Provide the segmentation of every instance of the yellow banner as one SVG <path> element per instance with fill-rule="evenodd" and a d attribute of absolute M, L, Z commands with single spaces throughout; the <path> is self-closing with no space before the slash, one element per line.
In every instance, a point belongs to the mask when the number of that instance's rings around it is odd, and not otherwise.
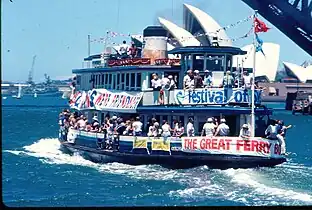
<path fill-rule="evenodd" d="M 138 138 L 136 136 L 133 142 L 133 148 L 147 148 L 147 138 Z"/>
<path fill-rule="evenodd" d="M 162 138 L 160 139 L 152 139 L 152 150 L 159 150 L 166 151 L 170 151 L 170 141 L 168 138 L 166 141 Z"/>

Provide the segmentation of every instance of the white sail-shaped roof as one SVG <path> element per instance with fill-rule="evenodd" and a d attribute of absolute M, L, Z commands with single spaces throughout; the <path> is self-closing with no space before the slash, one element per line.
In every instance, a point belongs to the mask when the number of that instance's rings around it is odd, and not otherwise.
<path fill-rule="evenodd" d="M 231 41 L 227 35 L 224 30 L 220 30 L 217 34 L 215 32 L 222 27 L 210 16 L 206 13 L 199 9 L 193 6 L 186 4 L 184 4 L 184 6 L 193 16 L 198 22 L 205 33 L 208 33 L 209 37 L 210 43 L 212 42 L 212 35 L 214 34 L 218 36 L 220 40 L 218 42 L 220 46 L 232 46 L 232 42 Z M 189 31 L 191 30 L 191 26 L 192 24 L 185 24 L 185 29 Z M 186 23 L 186 19 L 184 16 L 184 19 L 185 23 Z"/>
<path fill-rule="evenodd" d="M 200 42 L 189 32 L 186 30 L 167 20 L 159 17 L 159 21 L 162 26 L 163 27 L 172 34 L 172 36 L 176 39 L 180 45 L 184 47 L 187 46 L 200 46 Z"/>
<path fill-rule="evenodd" d="M 274 81 L 277 73 L 279 61 L 280 47 L 278 44 L 270 43 L 263 43 L 262 47 L 264 54 L 263 56 L 262 52 L 256 52 L 256 63 L 255 76 L 258 77 L 266 76 L 269 81 Z M 244 60 L 243 67 L 246 68 L 253 68 L 253 60 L 254 46 L 252 45 L 247 45 L 242 48 L 242 50 L 247 51 L 246 55 L 243 55 L 233 56 L 233 67 L 237 67 L 242 65 L 242 60 L 243 58 Z M 248 55 L 247 59 L 245 59 L 244 58 Z"/>
<path fill-rule="evenodd" d="M 284 66 L 294 74 L 300 81 L 300 82 L 304 83 L 308 80 L 312 80 L 312 65 L 305 67 L 300 66 L 292 63 L 284 62 L 283 61 Z"/>

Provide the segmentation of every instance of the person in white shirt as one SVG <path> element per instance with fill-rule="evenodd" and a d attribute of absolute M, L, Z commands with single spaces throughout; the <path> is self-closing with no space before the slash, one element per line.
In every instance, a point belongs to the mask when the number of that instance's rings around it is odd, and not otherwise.
<path fill-rule="evenodd" d="M 191 137 L 195 136 L 195 131 L 193 123 L 193 119 L 191 118 L 189 118 L 189 121 L 187 125 L 187 130 L 186 128 L 187 132 L 187 137 Z"/>
<path fill-rule="evenodd" d="M 179 124 L 178 122 L 176 127 L 175 125 L 174 132 L 174 136 L 178 137 L 182 137 L 184 133 L 184 126 L 183 128 L 182 123 L 180 120 Z"/>
<path fill-rule="evenodd" d="M 171 135 L 171 128 L 168 122 L 166 121 L 165 120 L 162 126 L 162 136 L 166 138 L 166 137 L 170 137 Z"/>
<path fill-rule="evenodd" d="M 220 120 L 221 123 L 219 124 L 215 133 L 215 136 L 228 136 L 230 131 L 229 127 L 226 123 L 226 121 L 224 118 Z"/>
<path fill-rule="evenodd" d="M 249 138 L 251 135 L 251 133 L 247 124 L 243 124 L 243 125 L 240 131 L 239 137 L 244 138 Z"/>
<path fill-rule="evenodd" d="M 246 92 L 247 91 L 248 93 L 249 105 L 251 105 L 252 92 L 251 90 L 252 78 L 246 70 L 244 70 L 243 73 L 243 86 Z"/>
<path fill-rule="evenodd" d="M 168 78 L 170 82 L 169 85 L 169 89 L 170 91 L 175 89 L 176 88 L 176 84 L 174 80 L 172 75 L 169 75 Z"/>
<path fill-rule="evenodd" d="M 127 58 L 128 56 L 129 47 L 126 43 L 126 41 L 123 41 L 123 43 L 121 46 L 120 44 L 119 53 L 121 56 L 121 58 Z"/>
<path fill-rule="evenodd" d="M 154 137 L 158 137 L 161 136 L 162 130 L 162 128 L 161 130 L 158 122 L 156 122 L 154 124 L 153 135 Z"/>
<path fill-rule="evenodd" d="M 142 134 L 142 127 L 143 125 L 141 121 L 140 123 L 140 117 L 137 116 L 136 118 L 136 122 L 135 120 L 132 125 L 134 130 L 133 133 L 134 136 L 141 136 Z"/>
<path fill-rule="evenodd" d="M 154 104 L 157 105 L 159 104 L 160 95 L 160 91 L 162 86 L 162 80 L 160 79 L 159 78 L 157 74 L 155 73 L 153 74 L 152 75 L 151 85 L 153 89 L 154 100 Z"/>
<path fill-rule="evenodd" d="M 265 134 L 268 139 L 277 139 L 278 129 L 278 122 L 276 120 L 272 120 L 270 125 L 269 125 L 265 131 Z"/>
<path fill-rule="evenodd" d="M 203 83 L 204 87 L 211 87 L 212 83 L 212 76 L 210 74 L 209 70 L 205 70 L 204 72 L 204 76 Z"/>
<path fill-rule="evenodd" d="M 190 89 L 194 88 L 195 83 L 194 82 L 194 77 L 193 72 L 192 70 L 188 70 L 187 73 L 188 74 L 184 76 L 183 81 L 183 89 Z"/>
<path fill-rule="evenodd" d="M 208 118 L 206 123 L 204 125 L 201 133 L 201 137 L 202 135 L 203 137 L 205 132 L 205 135 L 210 137 L 214 136 L 216 126 L 213 122 L 213 119 L 212 118 Z"/>
<path fill-rule="evenodd" d="M 80 117 L 80 121 L 79 119 L 77 123 L 79 130 L 85 130 L 87 121 L 86 122 L 86 118 L 82 115 Z"/>

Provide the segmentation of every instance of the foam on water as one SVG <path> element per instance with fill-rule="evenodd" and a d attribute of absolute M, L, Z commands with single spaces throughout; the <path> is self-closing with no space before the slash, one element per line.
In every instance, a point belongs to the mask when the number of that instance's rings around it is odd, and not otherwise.
<path fill-rule="evenodd" d="M 60 149 L 60 144 L 57 138 L 49 138 L 45 139 L 41 139 L 31 145 L 23 147 L 23 151 L 9 150 L 5 151 L 17 155 L 26 155 L 36 157 L 44 163 L 51 164 L 67 164 L 76 165 L 93 168 L 102 173 L 120 174 L 128 176 L 135 179 L 168 180 L 181 184 L 181 189 L 173 191 L 168 192 L 169 197 L 187 198 L 195 200 L 202 199 L 212 199 L 216 198 L 225 200 L 229 200 L 249 205 L 305 205 L 312 204 L 312 196 L 305 192 L 299 192 L 300 190 L 274 186 L 269 176 L 282 175 L 278 172 L 282 170 L 286 173 L 301 174 L 304 172 L 310 177 L 309 173 L 312 169 L 302 164 L 297 164 L 292 162 L 283 164 L 275 168 L 261 170 L 255 169 L 245 169 L 211 170 L 205 166 L 193 169 L 181 170 L 170 170 L 154 165 L 148 165 L 134 166 L 118 163 L 101 164 L 95 163 L 85 159 L 81 156 L 77 154 L 71 155 L 63 153 Z"/>

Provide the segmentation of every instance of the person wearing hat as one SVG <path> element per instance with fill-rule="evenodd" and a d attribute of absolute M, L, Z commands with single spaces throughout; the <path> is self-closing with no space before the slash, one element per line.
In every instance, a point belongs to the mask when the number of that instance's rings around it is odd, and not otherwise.
<path fill-rule="evenodd" d="M 195 132 L 194 134 L 195 131 L 193 123 L 193 119 L 191 118 L 190 117 L 188 122 L 186 132 L 187 130 L 187 137 L 191 137 L 195 136 Z"/>
<path fill-rule="evenodd" d="M 187 73 L 188 74 L 184 76 L 183 81 L 183 89 L 192 89 L 190 88 L 194 87 L 194 77 L 193 72 L 192 70 L 188 70 Z"/>
<path fill-rule="evenodd" d="M 205 88 L 210 87 L 211 87 L 212 83 L 212 78 L 211 74 L 209 70 L 205 70 L 204 73 L 204 75 L 203 84 Z"/>
<path fill-rule="evenodd" d="M 207 137 L 211 137 L 214 136 L 215 131 L 216 127 L 216 125 L 214 123 L 212 118 L 208 118 L 206 123 L 204 124 L 201 134 L 201 136 L 204 136 L 204 132 Z"/>
<path fill-rule="evenodd" d="M 226 121 L 223 117 L 220 121 L 220 123 L 217 128 L 215 134 L 215 136 L 229 136 L 229 134 L 230 130 L 228 124 L 227 126 Z"/>
<path fill-rule="evenodd" d="M 251 133 L 247 124 L 243 124 L 243 125 L 240 131 L 239 136 L 239 137 L 244 138 L 249 138 L 251 135 Z"/>
<path fill-rule="evenodd" d="M 203 82 L 202 78 L 199 74 L 199 70 L 195 70 L 194 73 L 194 87 L 197 88 L 202 88 L 203 86 Z"/>
<path fill-rule="evenodd" d="M 171 91 L 175 89 L 176 87 L 176 85 L 172 75 L 169 75 L 168 78 L 170 82 L 169 85 L 169 90 Z"/>

